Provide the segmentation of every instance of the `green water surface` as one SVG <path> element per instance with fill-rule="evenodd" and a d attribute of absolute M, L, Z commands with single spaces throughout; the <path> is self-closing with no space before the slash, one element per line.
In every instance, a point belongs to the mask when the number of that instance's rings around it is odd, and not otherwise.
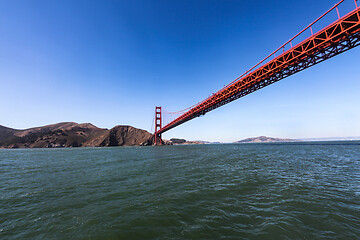
<path fill-rule="evenodd" d="M 264 144 L 230 144 L 179 146 L 97 148 L 0 150 L 0 239 L 347 239 L 360 239 L 360 142 L 324 142 L 320 143 Z"/>

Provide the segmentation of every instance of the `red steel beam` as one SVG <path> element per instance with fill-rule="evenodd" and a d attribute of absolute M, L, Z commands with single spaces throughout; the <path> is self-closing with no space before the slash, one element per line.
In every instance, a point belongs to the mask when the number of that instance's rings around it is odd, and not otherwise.
<path fill-rule="evenodd" d="M 246 95 L 314 65 L 346 51 L 360 45 L 360 7 L 356 6 L 354 10 L 338 20 L 304 40 L 295 46 L 292 46 L 292 41 L 310 27 L 312 33 L 312 25 L 322 18 L 344 1 L 342 0 L 332 8 L 291 39 L 253 67 L 244 74 L 211 96 L 200 102 L 192 107 L 186 112 L 159 130 L 154 133 L 161 134 L 175 127 L 196 117 L 203 115 L 208 112 Z M 290 44 L 291 48 L 284 52 L 285 47 Z M 273 56 L 277 56 L 272 60 L 268 59 Z"/>

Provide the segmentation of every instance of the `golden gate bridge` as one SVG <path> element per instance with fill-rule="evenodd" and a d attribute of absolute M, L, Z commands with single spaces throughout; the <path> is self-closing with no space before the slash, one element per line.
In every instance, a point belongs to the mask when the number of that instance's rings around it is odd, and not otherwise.
<path fill-rule="evenodd" d="M 296 73 L 360 45 L 360 8 L 357 2 L 359 0 L 354 0 L 355 5 L 353 10 L 341 17 L 339 11 L 339 5 L 345 1 L 341 0 L 330 9 L 300 32 L 242 75 L 209 97 L 198 103 L 188 108 L 175 112 L 168 112 L 160 107 L 155 107 L 155 125 L 154 140 L 156 145 L 161 145 L 163 142 L 161 137 L 163 133 L 175 127 L 235 100 Z M 315 33 L 312 26 L 329 14 L 336 11 L 338 19 Z M 310 30 L 310 36 L 294 46 L 293 44 L 302 33 Z M 164 115 L 176 115 L 175 119 L 163 125 Z"/>

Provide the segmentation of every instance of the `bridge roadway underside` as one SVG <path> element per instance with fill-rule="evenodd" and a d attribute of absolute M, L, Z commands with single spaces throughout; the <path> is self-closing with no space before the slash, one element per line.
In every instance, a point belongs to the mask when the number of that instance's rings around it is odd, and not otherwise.
<path fill-rule="evenodd" d="M 157 134 L 163 133 L 179 125 L 235 100 L 278 81 L 321 62 L 333 57 L 348 50 L 360 45 L 360 7 L 345 16 L 293 47 L 271 61 L 259 67 L 232 84 L 221 90 L 198 104 L 182 115 L 159 130 Z"/>

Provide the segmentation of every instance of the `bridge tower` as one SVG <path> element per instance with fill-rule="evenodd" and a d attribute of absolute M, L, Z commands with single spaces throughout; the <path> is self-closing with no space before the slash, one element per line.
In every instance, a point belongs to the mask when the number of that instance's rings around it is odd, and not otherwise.
<path fill-rule="evenodd" d="M 162 142 L 161 133 L 156 133 L 161 129 L 162 125 L 162 114 L 161 107 L 156 107 L 155 110 L 155 134 L 154 132 L 155 138 L 155 145 L 162 145 Z"/>

